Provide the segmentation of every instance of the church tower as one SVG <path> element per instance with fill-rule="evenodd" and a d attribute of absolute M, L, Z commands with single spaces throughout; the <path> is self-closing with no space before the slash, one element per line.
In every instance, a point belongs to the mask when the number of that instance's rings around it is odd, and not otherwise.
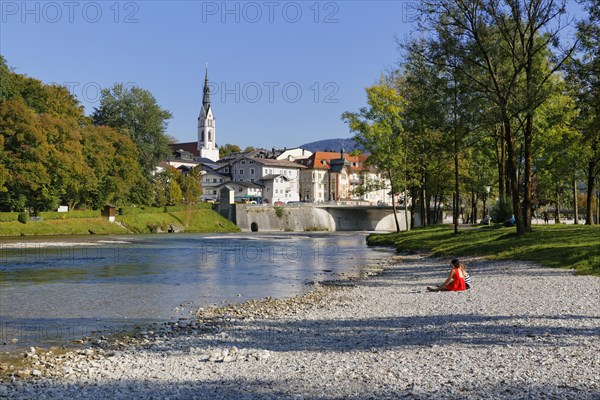
<path fill-rule="evenodd" d="M 208 77 L 208 68 L 206 68 L 202 105 L 198 119 L 198 149 L 201 157 L 216 161 L 219 159 L 219 151 L 216 145 L 215 126 L 215 121 L 210 100 L 210 91 Z"/>

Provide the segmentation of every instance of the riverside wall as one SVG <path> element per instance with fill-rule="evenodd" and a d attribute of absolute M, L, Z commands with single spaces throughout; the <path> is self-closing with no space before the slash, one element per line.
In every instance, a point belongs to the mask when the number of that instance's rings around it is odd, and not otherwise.
<path fill-rule="evenodd" d="M 236 204 L 230 206 L 235 208 L 235 223 L 243 231 L 365 231 L 395 231 L 396 227 L 391 207 L 368 207 L 364 206 L 352 207 L 335 206 L 289 205 L 278 207 L 259 205 Z M 398 219 L 402 230 L 406 230 L 404 210 L 398 210 Z"/>

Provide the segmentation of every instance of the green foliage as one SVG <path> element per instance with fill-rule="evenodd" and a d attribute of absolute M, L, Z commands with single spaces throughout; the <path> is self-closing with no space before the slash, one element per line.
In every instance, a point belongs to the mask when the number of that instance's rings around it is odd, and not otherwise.
<path fill-rule="evenodd" d="M 219 157 L 222 158 L 232 153 L 234 153 L 241 152 L 241 148 L 237 145 L 227 143 L 227 144 L 223 145 L 219 147 Z"/>
<path fill-rule="evenodd" d="M 139 174 L 136 184 L 131 188 L 129 193 L 127 197 L 129 205 L 130 204 L 145 205 L 149 205 L 153 203 L 154 198 L 153 193 L 153 186 L 149 179 L 141 174 Z"/>
<path fill-rule="evenodd" d="M 201 182 L 201 167 L 197 167 L 191 169 L 187 175 L 180 174 L 178 178 L 178 182 L 181 189 L 183 199 L 182 199 L 184 203 L 189 205 L 196 204 L 199 202 L 202 193 Z"/>
<path fill-rule="evenodd" d="M 0 222 L 13 222 L 18 221 L 18 217 L 20 213 L 16 212 L 0 212 Z"/>
<path fill-rule="evenodd" d="M 27 213 L 22 212 L 18 214 L 18 219 L 17 217 L 18 222 L 23 223 L 21 224 L 25 224 L 28 222 L 29 218 L 29 214 Z"/>
<path fill-rule="evenodd" d="M 484 256 L 491 259 L 505 260 L 510 259 L 536 262 L 545 266 L 577 269 L 578 273 L 600 275 L 600 226 L 560 225 L 534 226 L 534 231 L 525 236 L 516 236 L 510 229 L 499 226 L 475 228 L 463 231 L 461 235 L 454 235 L 452 230 L 445 226 L 427 227 L 399 233 L 370 235 L 367 239 L 368 244 L 374 246 L 393 246 L 401 253 L 428 251 L 431 255 L 452 257 L 469 256 Z"/>
<path fill-rule="evenodd" d="M 328 228 L 317 226 L 315 226 L 305 227 L 304 231 L 311 232 L 328 231 Z"/>
<path fill-rule="evenodd" d="M 146 206 L 136 207 L 121 207 L 122 215 L 152 214 L 164 212 L 174 212 L 185 211 L 189 207 L 182 205 L 177 206 L 153 207 Z M 206 203 L 200 203 L 192 206 L 191 209 L 194 210 L 211 210 L 213 205 Z"/>
<path fill-rule="evenodd" d="M 116 129 L 130 138 L 138 149 L 138 161 L 146 176 L 150 176 L 160 161 L 166 158 L 170 151 L 168 146 L 169 140 L 165 133 L 167 125 L 166 121 L 172 117 L 170 112 L 162 109 L 157 103 L 152 94 L 146 90 L 136 87 L 129 88 L 121 84 L 116 84 L 111 88 L 101 90 L 100 106 L 94 112 L 92 117 L 94 125 L 105 125 Z"/>
<path fill-rule="evenodd" d="M 345 112 L 341 117 L 349 126 L 351 131 L 355 132 L 354 141 L 364 150 L 369 153 L 367 163 L 378 168 L 382 173 L 385 179 L 389 179 L 392 193 L 396 194 L 404 176 L 402 166 L 404 160 L 403 143 L 403 112 L 406 101 L 391 83 L 382 78 L 379 83 L 366 89 L 368 107 L 362 107 L 358 113 Z M 395 206 L 394 213 L 397 229 L 399 229 Z"/>
<path fill-rule="evenodd" d="M 0 107 L 0 211 L 29 211 L 35 215 L 42 211 L 55 209 L 59 204 L 66 204 L 72 209 L 83 206 L 99 209 L 108 203 L 117 202 L 127 203 L 131 201 L 142 202 L 143 198 L 135 193 L 135 189 L 149 193 L 149 189 L 140 182 L 141 170 L 137 160 L 139 151 L 129 137 L 109 127 L 89 125 L 90 120 L 83 115 L 83 109 L 67 89 L 44 84 L 37 80 L 11 72 L 2 58 L 0 64 L 0 76 L 3 88 Z"/>
<path fill-rule="evenodd" d="M 274 208 L 276 216 L 281 219 L 284 215 L 284 210 L 283 208 L 279 206 L 275 206 Z"/>
<path fill-rule="evenodd" d="M 510 198 L 506 198 L 499 199 L 493 206 L 491 212 L 491 217 L 493 222 L 498 223 L 502 223 L 507 220 L 510 219 L 513 214 L 512 206 Z"/>

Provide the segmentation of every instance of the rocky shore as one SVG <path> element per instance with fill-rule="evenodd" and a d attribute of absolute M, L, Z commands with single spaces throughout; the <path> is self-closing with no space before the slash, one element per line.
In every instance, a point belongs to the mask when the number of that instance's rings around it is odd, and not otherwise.
<path fill-rule="evenodd" d="M 530 398 L 592 399 L 600 396 L 600 278 L 574 275 L 571 271 L 550 269 L 522 262 L 495 262 L 478 259 L 467 260 L 474 286 L 470 291 L 455 293 L 427 293 L 424 287 L 442 282 L 448 272 L 447 261 L 417 256 L 402 256 L 380 273 L 365 279 L 318 287 L 309 294 L 291 299 L 251 301 L 238 306 L 199 310 L 197 317 L 116 339 L 100 338 L 84 348 L 55 355 L 32 347 L 20 365 L 4 366 L 5 382 L 0 383 L 0 398 L 19 399 L 130 399 L 377 399 L 400 398 Z"/>

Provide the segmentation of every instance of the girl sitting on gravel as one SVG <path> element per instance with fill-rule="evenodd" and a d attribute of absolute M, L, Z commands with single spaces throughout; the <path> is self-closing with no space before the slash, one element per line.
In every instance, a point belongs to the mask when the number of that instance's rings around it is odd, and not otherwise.
<path fill-rule="evenodd" d="M 440 291 L 459 291 L 466 290 L 467 286 L 464 278 L 468 275 L 464 266 L 456 259 L 452 259 L 451 264 L 452 268 L 448 277 L 445 282 L 441 285 L 436 287 L 427 287 L 427 290 L 435 292 Z"/>

